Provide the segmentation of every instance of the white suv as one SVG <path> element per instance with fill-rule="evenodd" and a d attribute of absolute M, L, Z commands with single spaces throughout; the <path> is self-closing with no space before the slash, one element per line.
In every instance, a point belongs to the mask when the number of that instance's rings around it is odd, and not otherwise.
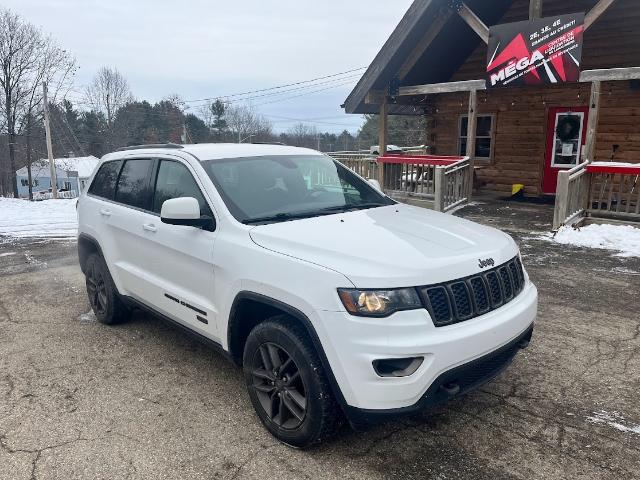
<path fill-rule="evenodd" d="M 336 161 L 314 150 L 273 145 L 222 144 L 178 145 L 169 144 L 126 148 L 104 157 L 87 190 L 79 199 L 79 258 L 92 308 L 100 321 L 108 325 L 125 320 L 133 307 L 142 307 L 182 327 L 223 351 L 243 369 L 251 402 L 265 427 L 282 442 L 303 448 L 328 437 L 345 418 L 356 428 L 390 416 L 413 412 L 467 392 L 497 375 L 530 340 L 537 311 L 537 292 L 522 267 L 517 246 L 508 234 L 455 217 L 397 203 Z"/>

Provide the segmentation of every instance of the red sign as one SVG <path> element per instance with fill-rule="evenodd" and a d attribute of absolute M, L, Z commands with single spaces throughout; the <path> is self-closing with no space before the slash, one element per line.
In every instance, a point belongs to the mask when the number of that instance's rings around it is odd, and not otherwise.
<path fill-rule="evenodd" d="M 575 82 L 579 80 L 584 26 L 584 13 L 579 13 L 499 25 L 491 27 L 487 65 L 487 88 L 513 86 L 555 84 L 566 82 Z"/>

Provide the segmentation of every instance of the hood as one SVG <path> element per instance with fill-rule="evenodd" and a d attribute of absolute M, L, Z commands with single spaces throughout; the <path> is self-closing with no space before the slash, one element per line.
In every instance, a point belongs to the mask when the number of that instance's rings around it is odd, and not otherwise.
<path fill-rule="evenodd" d="M 471 275 L 482 270 L 478 261 L 492 258 L 497 266 L 517 255 L 518 249 L 512 238 L 498 230 L 449 215 L 422 208 L 399 204 L 383 207 L 253 227 L 249 234 L 255 243 L 265 248 L 338 271 L 347 277 L 357 288 L 388 288 L 434 284 Z"/>

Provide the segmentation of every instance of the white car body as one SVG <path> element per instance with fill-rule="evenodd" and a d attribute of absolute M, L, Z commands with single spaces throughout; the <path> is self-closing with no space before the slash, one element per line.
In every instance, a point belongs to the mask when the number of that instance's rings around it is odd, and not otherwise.
<path fill-rule="evenodd" d="M 126 158 L 161 158 L 175 160 L 187 166 L 205 196 L 216 220 L 215 232 L 161 223 L 159 216 L 82 193 L 78 202 L 79 236 L 98 243 L 118 292 L 211 340 L 233 355 L 229 324 L 236 297 L 249 293 L 282 305 L 308 319 L 323 359 L 327 362 L 338 397 L 346 411 L 371 413 L 400 411 L 417 405 L 439 375 L 498 350 L 519 338 L 531 328 L 537 314 L 537 291 L 524 272 L 524 285 L 515 299 L 485 314 L 459 323 L 436 327 L 426 308 L 396 312 L 385 318 L 360 317 L 348 313 L 336 292 L 338 288 L 386 289 L 432 285 L 472 276 L 489 269 L 479 265 L 479 260 L 491 258 L 497 267 L 519 256 L 515 241 L 500 231 L 445 214 L 402 204 L 264 225 L 244 225 L 234 218 L 201 164 L 201 160 L 271 155 L 323 155 L 312 150 L 279 145 L 186 145 L 181 148 L 155 148 L 124 151 L 106 155 L 101 162 Z M 409 376 L 381 377 L 371 365 L 377 359 L 400 358 L 409 356 L 425 358 L 417 370 Z"/>

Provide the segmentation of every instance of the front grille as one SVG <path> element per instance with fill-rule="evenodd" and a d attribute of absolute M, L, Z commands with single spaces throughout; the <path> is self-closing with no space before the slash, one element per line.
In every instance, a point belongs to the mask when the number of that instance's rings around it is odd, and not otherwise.
<path fill-rule="evenodd" d="M 446 288 L 443 286 L 437 286 L 427 290 L 426 292 L 430 308 L 430 312 L 432 312 L 434 316 L 445 322 L 448 322 L 452 320 L 451 306 Z"/>
<path fill-rule="evenodd" d="M 436 327 L 452 324 L 471 319 L 493 310 L 509 302 L 519 294 L 524 287 L 524 272 L 519 257 L 515 258 L 504 264 L 482 273 L 442 284 L 423 287 L 419 288 L 423 300 L 433 320 Z"/>

